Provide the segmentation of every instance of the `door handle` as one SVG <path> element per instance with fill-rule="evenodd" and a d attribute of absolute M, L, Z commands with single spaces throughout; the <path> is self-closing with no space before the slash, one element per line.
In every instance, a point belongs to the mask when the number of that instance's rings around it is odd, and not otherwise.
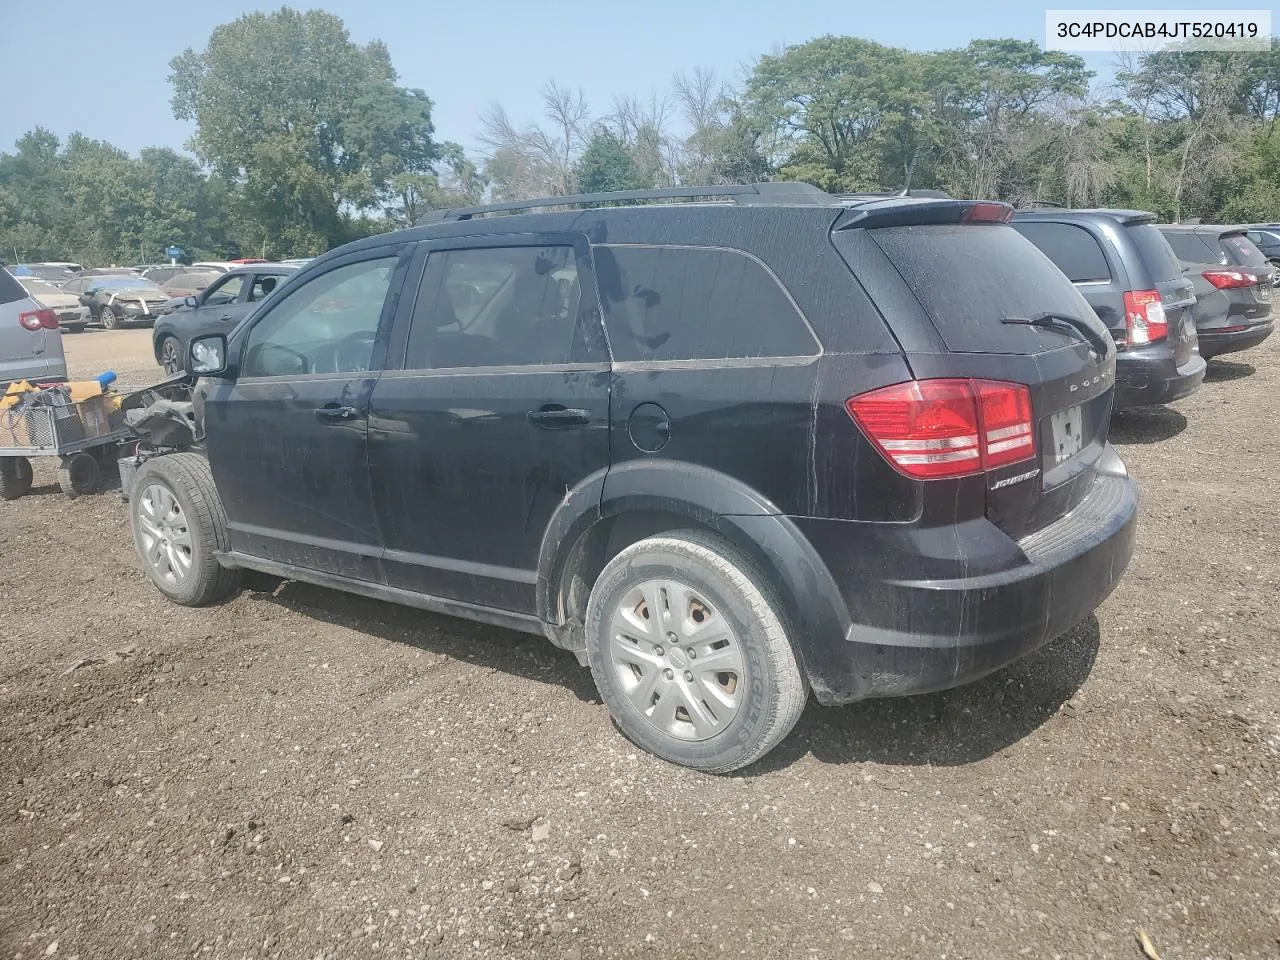
<path fill-rule="evenodd" d="M 362 415 L 357 407 L 334 404 L 328 404 L 313 411 L 322 423 L 338 423 L 354 419 Z"/>
<path fill-rule="evenodd" d="M 230 321 L 234 318 L 230 315 L 226 315 L 219 317 L 220 321 L 225 322 Z"/>
<path fill-rule="evenodd" d="M 592 418 L 589 410 L 577 408 L 566 408 L 560 405 L 553 405 L 549 404 L 535 410 L 528 411 L 527 417 L 530 422 L 542 427 L 550 429 L 584 425 L 588 424 Z"/>

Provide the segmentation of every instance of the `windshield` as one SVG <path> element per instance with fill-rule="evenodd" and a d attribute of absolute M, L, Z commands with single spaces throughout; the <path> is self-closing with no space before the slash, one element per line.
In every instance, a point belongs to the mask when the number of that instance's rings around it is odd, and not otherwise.
<path fill-rule="evenodd" d="M 114 290 L 149 291 L 161 292 L 157 286 L 149 280 L 134 276 L 105 276 L 91 280 L 88 286 L 92 290 Z"/>

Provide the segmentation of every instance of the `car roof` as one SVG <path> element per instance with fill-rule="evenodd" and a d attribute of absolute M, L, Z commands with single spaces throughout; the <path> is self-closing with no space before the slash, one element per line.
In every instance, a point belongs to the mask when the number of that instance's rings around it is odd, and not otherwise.
<path fill-rule="evenodd" d="M 1014 220 L 1094 220 L 1105 218 L 1127 225 L 1146 223 L 1155 223 L 1158 219 L 1155 213 L 1147 211 L 1123 208 L 1031 208 L 1016 211 Z"/>
<path fill-rule="evenodd" d="M 1160 231 L 1193 234 L 1202 234 L 1222 236 L 1246 233 L 1249 227 L 1241 225 L 1193 224 L 1178 224 L 1158 224 Z"/>
<path fill-rule="evenodd" d="M 283 275 L 295 272 L 299 269 L 298 264 L 264 263 L 239 265 L 230 270 L 226 271 L 226 275 L 238 275 L 247 273 L 273 275 Z M 194 270 L 190 272 L 200 272 Z"/>

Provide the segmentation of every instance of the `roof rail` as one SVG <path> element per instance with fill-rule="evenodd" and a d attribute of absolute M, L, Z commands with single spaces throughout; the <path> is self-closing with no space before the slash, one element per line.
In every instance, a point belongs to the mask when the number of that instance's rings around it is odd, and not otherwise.
<path fill-rule="evenodd" d="M 639 201 L 672 200 L 723 199 L 741 205 L 792 205 L 823 206 L 835 203 L 835 198 L 813 185 L 799 182 L 763 182 L 737 185 L 687 187 L 572 195 L 490 204 L 472 207 L 430 211 L 417 221 L 417 225 L 473 219 L 473 217 L 559 206 L 601 206 Z"/>

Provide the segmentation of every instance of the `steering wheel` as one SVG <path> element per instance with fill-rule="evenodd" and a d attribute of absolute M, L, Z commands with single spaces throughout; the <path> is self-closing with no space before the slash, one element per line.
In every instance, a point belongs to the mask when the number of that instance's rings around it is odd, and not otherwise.
<path fill-rule="evenodd" d="M 317 370 L 323 367 L 329 368 L 324 372 L 341 373 L 363 373 L 369 370 L 371 363 L 373 343 L 375 339 L 375 331 L 358 331 L 348 335 L 326 349 L 323 361 L 317 358 Z"/>

